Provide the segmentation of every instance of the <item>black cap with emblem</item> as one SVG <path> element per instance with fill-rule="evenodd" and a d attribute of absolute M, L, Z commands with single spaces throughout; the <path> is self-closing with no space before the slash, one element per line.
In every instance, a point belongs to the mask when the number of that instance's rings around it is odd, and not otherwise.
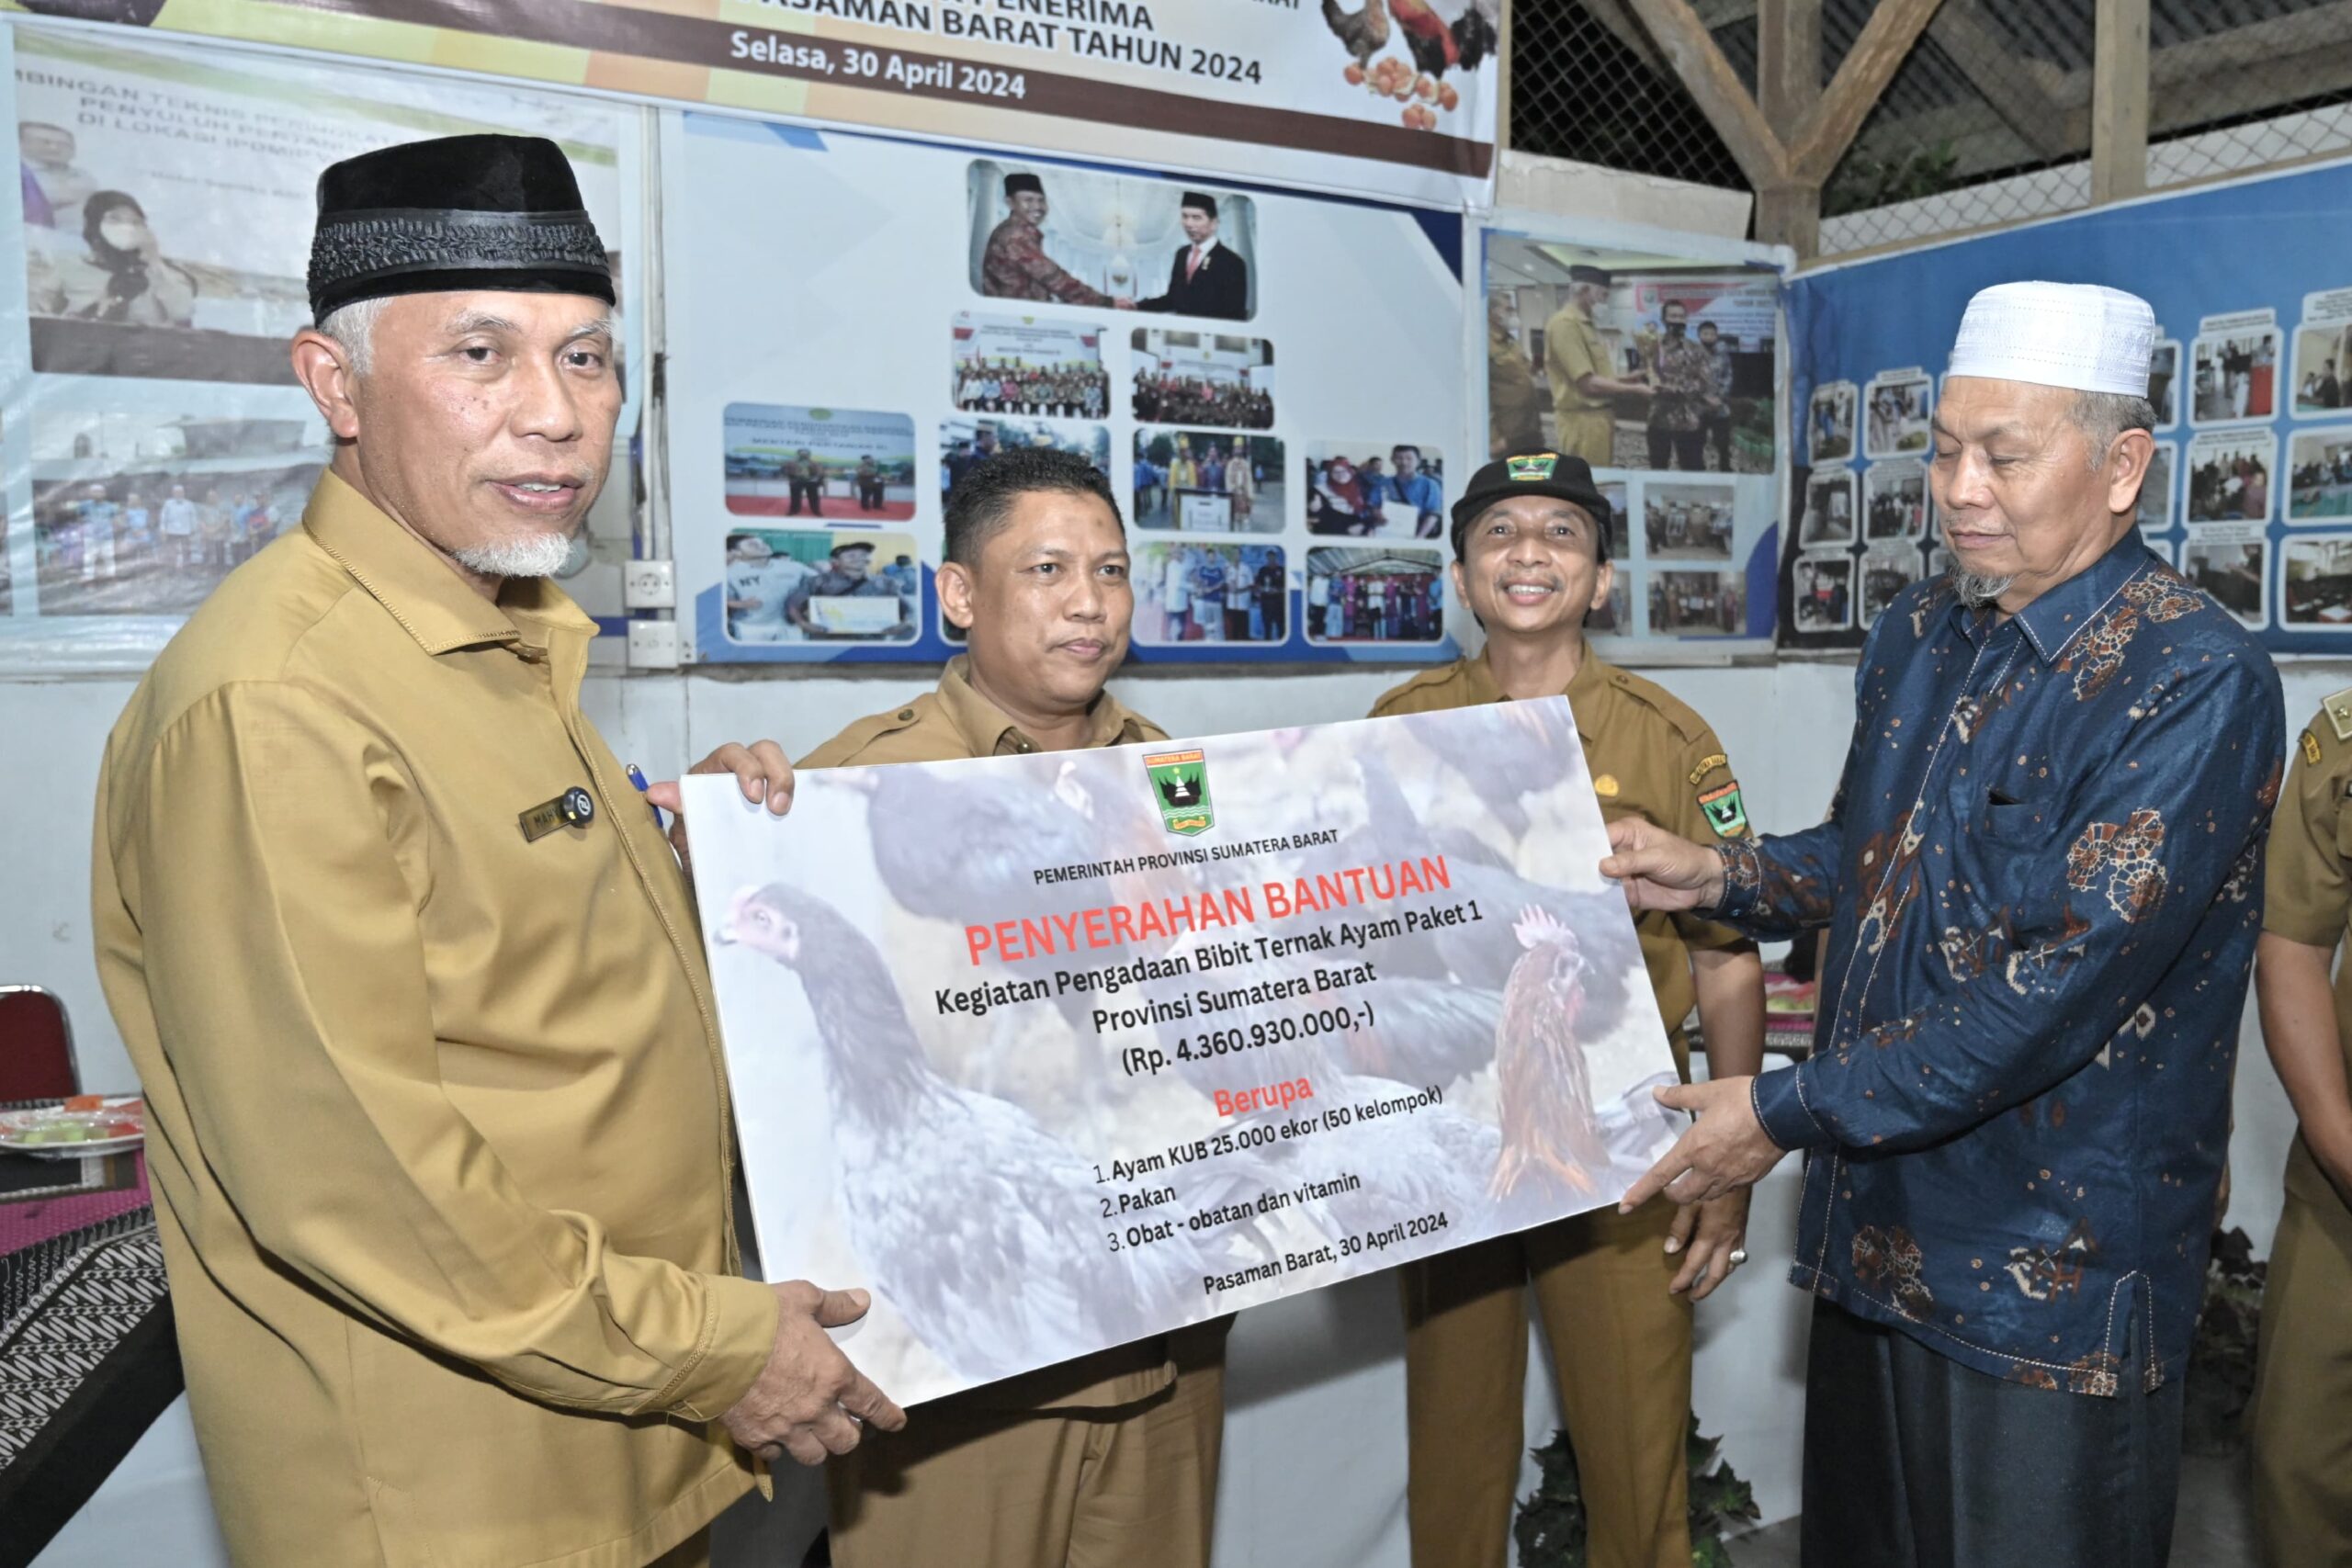
<path fill-rule="evenodd" d="M 572 169 L 560 147 L 547 139 L 481 133 L 385 147 L 331 165 L 320 178 L 308 286 L 315 321 L 361 300 L 404 294 L 468 290 L 579 294 L 616 302 L 606 252 L 584 207 Z"/>
<path fill-rule="evenodd" d="M 1611 509 L 1592 477 L 1590 467 L 1584 459 L 1549 450 L 1508 455 L 1478 468 L 1452 510 L 1452 541 L 1456 560 L 1463 559 L 1468 526 L 1488 507 L 1517 496 L 1547 496 L 1577 505 L 1590 516 L 1595 526 L 1597 560 L 1607 560 Z"/>

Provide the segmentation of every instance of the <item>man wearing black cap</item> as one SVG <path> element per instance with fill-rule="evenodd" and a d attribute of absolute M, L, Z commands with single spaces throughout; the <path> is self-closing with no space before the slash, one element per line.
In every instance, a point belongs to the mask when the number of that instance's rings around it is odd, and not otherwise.
<path fill-rule="evenodd" d="M 1500 1568 L 1520 1461 L 1526 1344 L 1524 1291 L 1532 1279 L 1550 1344 L 1589 1521 L 1589 1562 L 1616 1568 L 1680 1568 L 1690 1562 L 1684 1440 L 1690 1390 L 1691 1302 L 1711 1292 L 1744 1257 L 1745 1203 L 1670 1212 L 1656 1204 L 1623 1218 L 1608 1209 L 1414 1263 L 1400 1271 L 1408 1320 L 1408 1520 L 1415 1564 Z M 1582 459 L 1540 450 L 1510 455 L 1478 470 L 1453 511 L 1453 586 L 1487 632 L 1483 652 L 1416 677 L 1379 699 L 1373 717 L 1566 694 L 1570 700 L 1603 818 L 1640 817 L 1692 836 L 1746 832 L 1736 785 L 1720 743 L 1703 719 L 1659 686 L 1600 660 L 1584 639 L 1585 616 L 1607 604 L 1614 573 L 1607 556 L 1610 510 Z M 1679 1067 L 1688 1070 L 1681 1027 L 1696 1001 L 1713 1074 L 1750 1073 L 1760 1065 L 1763 1024 L 1761 966 L 1754 947 L 1731 930 L 1688 917 L 1644 916 L 1636 931 Z M 1705 801 L 1732 802 L 1733 811 L 1711 816 Z"/>
<path fill-rule="evenodd" d="M 1613 356 L 1596 326 L 1596 312 L 1608 300 L 1611 275 L 1599 267 L 1581 264 L 1571 266 L 1568 297 L 1545 324 L 1545 365 L 1555 416 L 1555 450 L 1596 468 L 1617 466 L 1614 451 L 1614 398 L 1648 395 L 1646 380 L 1612 376 Z"/>
<path fill-rule="evenodd" d="M 1003 188 L 1010 210 L 987 239 L 982 260 L 981 293 L 996 298 L 1101 307 L 1131 308 L 1132 299 L 1104 294 L 1071 276 L 1046 253 L 1042 226 L 1049 209 L 1040 176 L 1028 173 L 1011 173 L 1004 177 Z"/>
<path fill-rule="evenodd" d="M 1190 243 L 1175 252 L 1168 288 L 1160 297 L 1138 301 L 1135 308 L 1147 311 L 1222 320 L 1244 321 L 1250 316 L 1250 289 L 1247 262 L 1218 239 L 1218 207 L 1214 196 L 1189 190 L 1181 198 L 1180 220 Z"/>
<path fill-rule="evenodd" d="M 896 628 L 881 632 L 838 633 L 814 615 L 811 600 L 820 599 L 894 597 L 895 590 L 870 574 L 875 547 L 869 540 L 854 539 L 836 545 L 830 553 L 828 568 L 796 587 L 786 604 L 786 618 L 810 638 L 821 639 L 837 635 L 890 635 Z"/>
<path fill-rule="evenodd" d="M 148 1098 L 150 1166 L 190 1402 L 220 1529 L 243 1568 L 380 1562 L 619 1568 L 704 1562 L 707 1521 L 752 1484 L 749 1451 L 815 1463 L 904 1416 L 851 1368 L 823 1331 L 863 1314 L 862 1296 L 742 1280 L 730 1216 L 732 1128 L 706 965 L 681 865 L 579 703 L 594 624 L 551 581 L 605 479 L 620 397 L 605 254 L 560 150 L 540 139 L 472 135 L 387 149 L 335 164 L 322 180 L 309 285 L 317 325 L 296 334 L 292 366 L 336 442 L 302 524 L 233 571 L 157 659 L 110 737 L 97 798 L 93 910 L 101 979 Z M 706 760 L 781 813 L 792 773 L 773 741 Z"/>

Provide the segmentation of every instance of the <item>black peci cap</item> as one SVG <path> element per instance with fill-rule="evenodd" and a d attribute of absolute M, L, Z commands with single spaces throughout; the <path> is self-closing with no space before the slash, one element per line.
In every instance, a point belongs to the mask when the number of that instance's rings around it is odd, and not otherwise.
<path fill-rule="evenodd" d="M 1547 496 L 1570 502 L 1588 512 L 1596 525 L 1596 559 L 1608 560 L 1608 540 L 1612 511 L 1593 479 L 1589 466 L 1583 458 L 1544 450 L 1507 456 L 1487 464 L 1474 473 L 1465 491 L 1452 509 L 1452 540 L 1456 561 L 1464 559 L 1467 530 L 1477 516 L 1495 503 L 1519 496 Z"/>
<path fill-rule="evenodd" d="M 1044 195 L 1041 177 L 1032 173 L 1013 173 L 1006 175 L 1003 180 L 1003 192 L 1008 198 L 1018 194 L 1026 193 Z"/>
<path fill-rule="evenodd" d="M 315 321 L 360 300 L 404 294 L 467 290 L 571 293 L 616 302 L 605 250 L 584 207 L 571 164 L 555 142 L 540 138 L 481 133 L 386 147 L 333 164 L 320 177 L 308 285 Z"/>
<path fill-rule="evenodd" d="M 1216 197 L 1203 192 L 1188 190 L 1182 193 L 1180 202 L 1180 209 L 1194 209 L 1202 211 L 1214 220 L 1219 212 Z"/>

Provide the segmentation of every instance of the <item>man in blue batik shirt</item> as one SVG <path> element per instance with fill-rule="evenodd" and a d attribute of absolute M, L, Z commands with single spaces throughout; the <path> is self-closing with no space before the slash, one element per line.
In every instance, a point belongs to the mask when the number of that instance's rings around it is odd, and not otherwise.
<path fill-rule="evenodd" d="M 2280 782 L 2284 725 L 2275 670 L 2240 623 L 2139 543 L 2134 508 L 2153 452 L 2144 388 L 2155 325 L 2143 300 L 2090 285 L 2010 284 L 1972 300 L 1935 417 L 1931 480 L 1954 573 L 1905 590 L 1877 620 L 1857 671 L 1857 724 L 1831 820 L 1797 834 L 1703 849 L 1632 818 L 1611 825 L 1611 874 L 1638 908 L 1692 908 L 1765 938 L 1830 929 L 1814 1055 L 1796 1067 L 1660 1091 L 1699 1120 L 1625 1199 L 1702 1201 L 1759 1179 L 1790 1149 L 1807 1154 L 1793 1281 L 1816 1294 L 1808 1371 L 1803 1560 L 1811 1568 L 2030 1563 L 2039 1568 L 2160 1568 L 2167 1554 L 2178 1472 L 2182 1387 L 2222 1171 L 2239 1021 L 2261 918 L 2263 836 Z"/>

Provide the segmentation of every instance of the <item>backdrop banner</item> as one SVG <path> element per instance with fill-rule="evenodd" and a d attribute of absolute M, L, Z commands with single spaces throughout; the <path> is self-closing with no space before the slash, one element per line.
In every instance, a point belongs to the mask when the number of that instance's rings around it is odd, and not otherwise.
<path fill-rule="evenodd" d="M 2147 545 L 2253 628 L 2275 654 L 2352 654 L 2352 164 L 2340 163 L 2144 200 L 1798 276 L 1787 289 L 1797 448 L 1780 584 L 1782 647 L 1859 647 L 1878 613 L 1908 583 L 1946 568 L 1928 479 L 1934 412 L 1954 333 L 1970 296 L 1993 283 L 2022 279 L 2103 283 L 2146 298 L 2160 326 L 2147 394 L 2155 409 L 2155 459 L 2139 499 L 2139 524 Z"/>
<path fill-rule="evenodd" d="M 1318 6 L 1250 0 L 685 0 L 682 5 L 580 0 L 15 0 L 5 8 L 334 52 L 921 135 L 1206 171 L 1437 205 L 1477 200 L 1491 186 L 1498 83 L 1497 0 L 1325 0 Z"/>
<path fill-rule="evenodd" d="M 1558 698 L 1390 719 L 1073 752 L 804 773 L 787 818 L 746 807 L 731 779 L 687 779 L 700 900 L 762 1258 L 770 1275 L 871 1289 L 874 1310 L 843 1338 L 852 1359 L 901 1403 L 924 1400 L 1612 1202 L 1670 1145 L 1684 1120 L 1651 1094 L 1676 1076 L 1623 894 L 1598 874 L 1607 839 L 1567 702 Z M 1506 799 L 1534 826 L 1514 851 L 1489 802 Z"/>

